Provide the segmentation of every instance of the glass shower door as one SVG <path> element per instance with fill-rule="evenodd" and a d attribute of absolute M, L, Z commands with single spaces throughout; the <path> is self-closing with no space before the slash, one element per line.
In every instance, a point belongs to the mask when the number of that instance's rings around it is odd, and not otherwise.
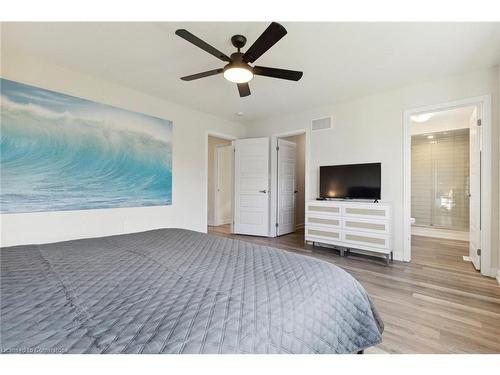
<path fill-rule="evenodd" d="M 468 231 L 469 223 L 469 129 L 459 129 L 457 130 L 412 136 L 412 215 L 416 220 L 416 225 L 464 231 Z"/>

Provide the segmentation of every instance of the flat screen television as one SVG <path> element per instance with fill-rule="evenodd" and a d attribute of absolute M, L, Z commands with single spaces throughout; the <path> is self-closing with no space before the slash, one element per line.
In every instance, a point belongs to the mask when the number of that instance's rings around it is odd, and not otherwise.
<path fill-rule="evenodd" d="M 381 163 L 369 163 L 367 164 L 335 165 L 329 166 L 320 166 L 320 198 L 366 199 L 380 199 L 381 193 Z"/>

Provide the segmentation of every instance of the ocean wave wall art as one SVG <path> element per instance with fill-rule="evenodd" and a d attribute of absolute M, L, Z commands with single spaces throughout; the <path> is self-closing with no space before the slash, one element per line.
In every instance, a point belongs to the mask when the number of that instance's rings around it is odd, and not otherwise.
<path fill-rule="evenodd" d="M 46 90 L 0 78 L 1 103 L 0 152 L 0 213 L 12 213 L 169 205 L 172 201 L 172 125 L 170 121 Z"/>

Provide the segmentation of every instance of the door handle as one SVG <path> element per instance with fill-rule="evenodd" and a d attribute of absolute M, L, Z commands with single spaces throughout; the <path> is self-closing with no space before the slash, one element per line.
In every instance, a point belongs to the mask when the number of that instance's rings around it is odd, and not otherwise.
<path fill-rule="evenodd" d="M 268 192 L 265 190 L 259 190 L 260 193 L 262 193 L 266 194 Z"/>
<path fill-rule="evenodd" d="M 298 193 L 298 190 L 294 190 L 294 194 Z"/>

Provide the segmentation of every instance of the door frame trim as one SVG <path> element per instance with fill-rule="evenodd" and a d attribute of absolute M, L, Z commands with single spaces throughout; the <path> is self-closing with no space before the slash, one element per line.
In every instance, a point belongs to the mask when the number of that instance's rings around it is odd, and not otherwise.
<path fill-rule="evenodd" d="M 304 146 L 305 150 L 304 151 L 305 155 L 304 160 L 305 171 L 304 176 L 304 189 L 305 201 L 307 201 L 309 194 L 309 176 L 310 144 L 310 128 L 303 128 L 286 132 L 273 134 L 270 137 L 270 146 L 271 148 L 270 153 L 271 157 L 270 160 L 271 164 L 270 169 L 270 210 L 269 237 L 277 237 L 277 232 L 275 224 L 277 223 L 277 162 L 278 164 L 277 153 L 275 152 L 278 138 L 284 138 L 292 136 L 304 134 L 305 138 Z"/>
<path fill-rule="evenodd" d="M 205 213 L 204 218 L 205 222 L 204 229 L 204 233 L 208 233 L 208 159 L 208 137 L 210 136 L 223 139 L 230 141 L 234 149 L 234 140 L 237 139 L 237 136 L 229 134 L 222 133 L 209 129 L 205 131 L 204 148 L 204 169 L 203 173 L 204 187 L 204 198 L 205 196 L 204 205 L 204 211 Z M 233 227 L 232 220 L 234 216 L 234 211 L 233 197 L 234 189 L 233 187 L 231 202 L 232 200 L 232 204 L 231 215 L 232 215 L 231 222 L 231 232 L 233 231 Z M 232 185 L 234 188 L 234 181 L 232 181 Z M 233 164 L 234 162 L 234 154 L 233 156 Z"/>
<path fill-rule="evenodd" d="M 420 113 L 440 111 L 466 106 L 481 105 L 482 112 L 480 116 L 482 129 L 481 134 L 482 139 L 481 166 L 481 220 L 482 224 L 481 233 L 481 274 L 492 277 L 496 276 L 496 268 L 491 265 L 491 223 L 492 213 L 491 209 L 492 187 L 492 131 L 491 94 L 481 96 L 466 98 L 449 102 L 435 104 L 421 107 L 403 110 L 403 210 L 403 236 L 404 241 L 403 256 L 403 260 L 409 262 L 411 258 L 411 161 L 411 116 Z"/>

